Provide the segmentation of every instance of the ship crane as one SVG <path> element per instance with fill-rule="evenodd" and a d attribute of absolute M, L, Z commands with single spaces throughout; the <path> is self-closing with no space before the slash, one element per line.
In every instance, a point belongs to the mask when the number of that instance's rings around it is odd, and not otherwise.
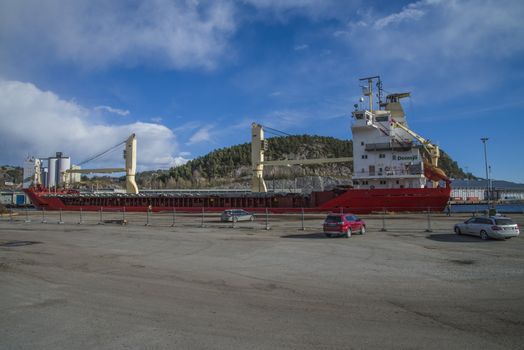
<path fill-rule="evenodd" d="M 317 164 L 343 162 L 350 162 L 354 159 L 351 157 L 329 158 L 306 159 L 292 160 L 282 160 L 264 161 L 264 154 L 268 147 L 267 141 L 264 137 L 264 130 L 262 125 L 256 123 L 252 123 L 251 155 L 252 169 L 253 173 L 252 182 L 252 192 L 267 192 L 267 187 L 263 177 L 264 166 L 279 166 L 300 165 Z"/>
<path fill-rule="evenodd" d="M 438 163 L 440 156 L 440 151 L 438 146 L 434 145 L 428 140 L 424 138 L 406 126 L 392 119 L 391 121 L 393 127 L 399 127 L 421 143 L 421 144 L 429 157 L 430 162 L 425 161 L 424 164 L 425 172 L 425 176 L 434 182 L 434 186 L 439 180 L 443 180 L 447 183 L 451 182 L 449 178 L 442 169 L 438 167 Z"/>
<path fill-rule="evenodd" d="M 64 172 L 67 174 L 79 173 L 82 174 L 107 173 L 126 172 L 126 193 L 138 194 L 139 192 L 135 179 L 136 171 L 136 151 L 137 143 L 135 134 L 132 134 L 124 141 L 103 152 L 98 154 L 79 164 L 81 165 L 100 157 L 119 146 L 125 144 L 124 156 L 125 162 L 125 168 L 109 168 L 87 169 L 69 169 Z"/>

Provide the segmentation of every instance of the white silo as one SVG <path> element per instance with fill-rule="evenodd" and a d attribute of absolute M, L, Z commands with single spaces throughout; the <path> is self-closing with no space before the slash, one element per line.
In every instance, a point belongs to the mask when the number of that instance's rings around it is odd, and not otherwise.
<path fill-rule="evenodd" d="M 63 157 L 61 153 L 57 153 L 57 176 L 58 180 L 57 182 L 58 186 L 62 186 L 70 182 L 69 175 L 70 174 L 66 174 L 66 170 L 69 170 L 71 165 L 71 161 L 70 157 Z"/>
<path fill-rule="evenodd" d="M 48 160 L 48 168 L 47 183 L 47 187 L 49 188 L 58 186 L 57 185 L 57 158 L 55 157 L 49 157 Z"/>
<path fill-rule="evenodd" d="M 39 167 L 40 160 L 33 157 L 29 157 L 24 161 L 23 174 L 23 189 L 28 188 L 32 186 L 32 185 L 36 183 L 36 168 Z"/>
<path fill-rule="evenodd" d="M 72 173 L 68 178 L 71 182 L 72 183 L 79 183 L 81 180 L 81 174 L 79 173 Z M 76 165 L 72 165 L 71 169 L 76 170 L 80 170 L 81 168 L 81 166 Z"/>

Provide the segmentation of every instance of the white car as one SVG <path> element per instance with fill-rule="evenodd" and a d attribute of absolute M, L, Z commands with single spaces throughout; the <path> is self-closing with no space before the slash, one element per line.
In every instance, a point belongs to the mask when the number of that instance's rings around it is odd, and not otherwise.
<path fill-rule="evenodd" d="M 221 217 L 221 221 L 226 222 L 230 221 L 234 222 L 241 221 L 254 221 L 255 217 L 254 214 L 248 212 L 242 209 L 229 209 L 231 210 L 226 210 L 222 213 Z"/>
<path fill-rule="evenodd" d="M 457 235 L 464 234 L 479 236 L 481 239 L 486 240 L 490 238 L 499 239 L 507 239 L 518 236 L 520 233 L 518 225 L 509 218 L 508 217 L 498 216 L 482 217 L 473 217 L 467 220 L 463 223 L 459 223 L 454 226 L 454 230 Z"/>

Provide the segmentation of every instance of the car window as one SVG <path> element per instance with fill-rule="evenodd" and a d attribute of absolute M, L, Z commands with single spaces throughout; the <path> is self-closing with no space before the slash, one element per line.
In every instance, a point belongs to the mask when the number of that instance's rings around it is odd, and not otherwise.
<path fill-rule="evenodd" d="M 349 221 L 356 221 L 356 217 L 354 216 L 348 215 L 347 217 L 346 215 L 346 220 Z"/>
<path fill-rule="evenodd" d="M 491 219 L 487 218 L 482 218 L 482 222 L 480 223 L 491 225 L 492 223 Z"/>
<path fill-rule="evenodd" d="M 342 217 L 338 216 L 329 216 L 326 218 L 326 222 L 330 223 L 331 222 L 339 223 L 342 222 Z"/>
<path fill-rule="evenodd" d="M 476 218 L 471 218 L 469 219 L 465 222 L 466 224 L 475 223 Z"/>
<path fill-rule="evenodd" d="M 511 219 L 507 218 L 495 219 L 495 221 L 496 225 L 513 225 L 515 224 Z"/>

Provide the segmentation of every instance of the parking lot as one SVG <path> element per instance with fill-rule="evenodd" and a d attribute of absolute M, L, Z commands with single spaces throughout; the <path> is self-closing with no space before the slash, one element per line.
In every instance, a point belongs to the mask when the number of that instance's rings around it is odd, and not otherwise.
<path fill-rule="evenodd" d="M 155 213 L 150 215 L 123 213 L 71 213 L 19 211 L 18 215 L 1 217 L 0 225 L 0 349 L 113 349 L 118 348 L 179 349 L 311 349 L 386 348 L 521 349 L 524 341 L 524 242 L 523 236 L 505 241 L 483 241 L 476 237 L 458 236 L 453 233 L 453 224 L 468 217 L 437 214 L 375 215 L 363 216 L 367 223 L 367 233 L 349 238 L 325 238 L 321 232 L 323 215 L 261 215 L 253 222 L 221 223 L 216 214 Z M 524 214 L 511 216 L 523 227 Z"/>

